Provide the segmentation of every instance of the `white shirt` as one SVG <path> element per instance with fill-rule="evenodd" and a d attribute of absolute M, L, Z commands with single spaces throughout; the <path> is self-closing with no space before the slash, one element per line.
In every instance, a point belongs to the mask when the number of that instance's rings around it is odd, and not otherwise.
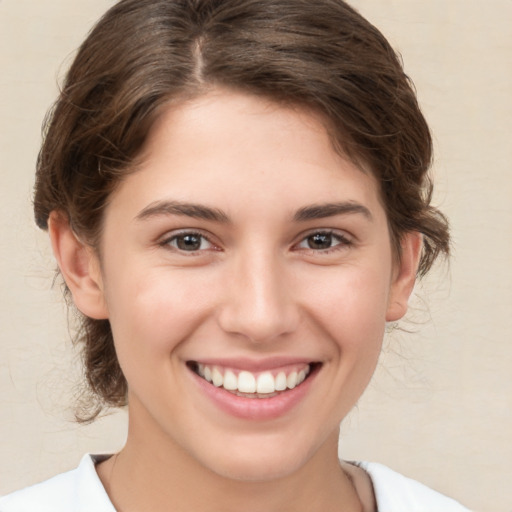
<path fill-rule="evenodd" d="M 95 463 L 105 457 L 89 455 L 84 455 L 78 468 L 56 476 L 46 481 L 21 490 L 0 498 L 0 512 L 116 512 L 96 472 Z M 381 464 L 362 462 L 357 464 L 371 476 L 379 512 L 470 512 L 466 508 L 455 501 L 442 495 L 415 481 L 401 475 Z"/>

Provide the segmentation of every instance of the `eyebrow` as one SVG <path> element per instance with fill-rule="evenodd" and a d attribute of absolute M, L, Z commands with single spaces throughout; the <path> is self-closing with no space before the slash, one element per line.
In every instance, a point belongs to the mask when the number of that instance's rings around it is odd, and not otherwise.
<path fill-rule="evenodd" d="M 294 216 L 294 220 L 300 222 L 331 217 L 337 215 L 360 214 L 367 218 L 368 220 L 373 221 L 373 217 L 369 209 L 362 204 L 352 201 L 329 203 L 307 206 L 299 209 Z"/>
<path fill-rule="evenodd" d="M 221 210 L 203 205 L 192 203 L 187 203 L 176 201 L 157 201 L 149 205 L 145 208 L 136 216 L 136 220 L 145 220 L 152 217 L 166 215 L 179 215 L 199 219 L 213 221 L 221 223 L 228 223 L 230 218 Z"/>
<path fill-rule="evenodd" d="M 143 209 L 135 218 L 137 220 L 145 220 L 156 216 L 175 215 L 184 216 L 226 224 L 230 222 L 228 215 L 220 209 L 214 208 L 199 204 L 168 200 L 163 200 L 152 203 Z M 303 207 L 296 211 L 293 218 L 294 222 L 300 222 L 331 217 L 338 215 L 359 214 L 372 221 L 373 217 L 369 209 L 362 204 L 352 201 L 340 202 L 320 204 L 316 204 Z"/>

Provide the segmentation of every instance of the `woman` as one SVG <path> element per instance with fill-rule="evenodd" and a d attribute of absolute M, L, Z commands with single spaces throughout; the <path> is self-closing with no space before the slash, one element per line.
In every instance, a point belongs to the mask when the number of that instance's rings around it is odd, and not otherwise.
<path fill-rule="evenodd" d="M 126 446 L 115 456 L 85 456 L 78 469 L 0 500 L 0 510 L 153 510 L 223 510 L 366 511 L 465 510 L 459 504 L 378 464 L 339 462 L 337 454 L 339 424 L 361 396 L 375 369 L 386 324 L 402 318 L 417 275 L 425 275 L 438 255 L 449 251 L 447 220 L 430 204 L 431 188 L 427 173 L 431 158 L 431 139 L 411 86 L 394 52 L 376 29 L 340 0 L 122 0 L 103 17 L 79 50 L 50 118 L 38 162 L 34 212 L 39 226 L 49 231 L 53 250 L 74 305 L 83 315 L 84 364 L 91 395 L 88 420 L 94 419 L 104 406 L 129 406 L 129 432 Z"/>

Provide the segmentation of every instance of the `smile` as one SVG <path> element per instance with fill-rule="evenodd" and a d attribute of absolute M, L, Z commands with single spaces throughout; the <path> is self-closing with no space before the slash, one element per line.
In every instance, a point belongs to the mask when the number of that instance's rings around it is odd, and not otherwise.
<path fill-rule="evenodd" d="M 245 420 L 258 421 L 274 420 L 287 414 L 304 402 L 316 378 L 321 371 L 323 363 L 312 361 L 281 361 L 277 363 L 275 359 L 264 361 L 220 361 L 187 361 L 186 365 L 202 396 L 217 408 L 230 416 Z"/>
<path fill-rule="evenodd" d="M 240 371 L 237 376 L 234 370 L 224 369 L 216 366 L 212 367 L 205 365 L 197 364 L 197 373 L 206 380 L 217 387 L 222 387 L 227 390 L 237 392 L 246 395 L 250 394 L 250 397 L 269 397 L 277 392 L 295 388 L 298 385 L 303 382 L 310 371 L 310 366 L 306 365 L 302 368 L 287 372 L 281 371 L 274 375 L 269 371 L 257 374 L 247 371 Z"/>
<path fill-rule="evenodd" d="M 306 380 L 312 369 L 313 364 L 301 364 L 289 367 L 285 369 L 271 371 L 255 372 L 230 368 L 226 368 L 216 365 L 208 365 L 195 362 L 191 362 L 187 365 L 199 376 L 216 387 L 221 388 L 234 394 L 246 398 L 271 398 L 280 394 L 281 392 L 294 389 Z"/>

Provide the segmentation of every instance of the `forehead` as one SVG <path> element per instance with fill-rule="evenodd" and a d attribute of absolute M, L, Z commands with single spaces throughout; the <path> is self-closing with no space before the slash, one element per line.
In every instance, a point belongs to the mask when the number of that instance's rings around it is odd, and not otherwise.
<path fill-rule="evenodd" d="M 150 131 L 135 172 L 120 185 L 114 196 L 131 194 L 130 202 L 141 208 L 168 195 L 180 201 L 213 202 L 225 209 L 268 208 L 272 205 L 293 210 L 305 204 L 352 200 L 373 205 L 378 198 L 378 186 L 372 175 L 362 170 L 334 149 L 330 136 L 321 117 L 303 108 L 280 105 L 263 98 L 227 90 L 214 90 L 207 94 L 163 110 Z"/>

